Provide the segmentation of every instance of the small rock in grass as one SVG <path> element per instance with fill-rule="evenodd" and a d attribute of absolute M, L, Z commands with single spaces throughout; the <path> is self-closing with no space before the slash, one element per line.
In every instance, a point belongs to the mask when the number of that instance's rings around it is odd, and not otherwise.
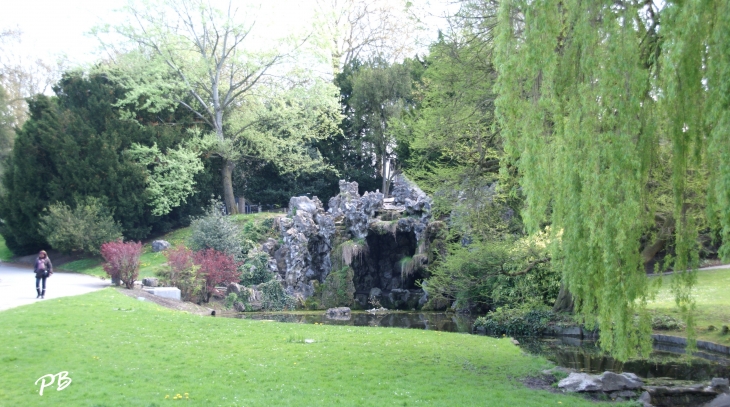
<path fill-rule="evenodd" d="M 151 243 L 153 253 L 154 252 L 159 252 L 167 249 L 171 247 L 170 243 L 164 240 L 156 240 Z"/>
<path fill-rule="evenodd" d="M 146 298 L 144 297 L 138 297 L 136 298 L 140 301 L 146 301 Z"/>
<path fill-rule="evenodd" d="M 304 339 L 304 343 L 310 344 L 315 342 L 315 340 L 313 339 Z"/>

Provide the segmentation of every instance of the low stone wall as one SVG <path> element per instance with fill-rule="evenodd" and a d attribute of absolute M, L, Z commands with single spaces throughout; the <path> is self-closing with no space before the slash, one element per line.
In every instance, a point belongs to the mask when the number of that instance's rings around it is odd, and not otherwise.
<path fill-rule="evenodd" d="M 668 335 L 654 334 L 652 337 L 655 343 L 670 345 L 675 348 L 680 348 L 684 349 L 687 345 L 687 339 L 682 337 L 672 336 Z M 711 342 L 698 340 L 697 343 L 697 348 L 704 350 L 722 354 L 730 355 L 730 347 Z"/>
<path fill-rule="evenodd" d="M 572 337 L 582 339 L 590 339 L 595 340 L 599 338 L 599 331 L 595 330 L 588 330 L 581 326 L 549 326 L 543 335 L 550 336 Z M 682 353 L 687 345 L 687 338 L 681 337 L 658 334 L 653 334 L 652 338 L 657 349 L 678 353 Z M 697 340 L 697 349 L 725 355 L 730 355 L 730 346 L 727 346 L 707 341 Z M 710 354 L 705 359 L 711 358 Z"/>

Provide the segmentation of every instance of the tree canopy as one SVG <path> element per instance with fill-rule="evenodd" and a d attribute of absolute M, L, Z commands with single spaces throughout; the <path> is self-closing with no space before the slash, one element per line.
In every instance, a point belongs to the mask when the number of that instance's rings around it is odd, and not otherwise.
<path fill-rule="evenodd" d="M 338 122 L 338 109 L 335 87 L 293 69 L 290 55 L 297 47 L 291 46 L 284 50 L 277 44 L 262 47 L 252 36 L 254 23 L 249 13 L 241 12 L 230 1 L 226 10 L 219 10 L 208 2 L 197 0 L 159 0 L 153 7 L 138 7 L 132 2 L 123 10 L 128 18 L 127 22 L 114 28 L 115 32 L 130 42 L 104 71 L 128 91 L 120 104 L 154 112 L 166 110 L 180 105 L 186 107 L 215 134 L 216 144 L 212 150 L 225 160 L 222 175 L 224 201 L 230 213 L 236 213 L 232 178 L 233 170 L 243 157 L 252 157 L 273 162 L 289 171 L 307 171 L 322 160 L 305 147 L 312 139 L 328 137 Z M 106 46 L 111 50 L 117 48 L 107 41 Z"/>

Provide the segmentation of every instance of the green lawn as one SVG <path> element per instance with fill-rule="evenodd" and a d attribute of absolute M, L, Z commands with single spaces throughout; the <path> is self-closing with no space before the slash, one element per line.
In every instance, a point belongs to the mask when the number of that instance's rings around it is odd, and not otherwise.
<path fill-rule="evenodd" d="M 730 343 L 730 335 L 721 333 L 721 326 L 726 325 L 730 326 L 730 268 L 713 270 L 699 271 L 697 275 L 697 283 L 694 289 L 696 304 L 696 323 L 698 338 L 726 345 Z M 649 309 L 655 312 L 673 316 L 679 318 L 673 296 L 670 290 L 672 275 L 661 277 L 654 277 L 651 279 L 663 278 L 661 286 L 655 300 L 649 303 Z M 657 331 L 657 333 L 684 336 L 684 331 Z M 715 326 L 714 330 L 709 329 L 710 325 Z"/>
<path fill-rule="evenodd" d="M 518 379 L 548 366 L 544 359 L 525 355 L 507 339 L 419 330 L 293 324 L 198 316 L 167 309 L 123 295 L 110 288 L 91 294 L 41 302 L 0 312 L 0 406 L 163 406 L 178 403 L 202 406 L 313 406 L 333 405 L 354 406 L 592 406 L 596 404 L 578 397 L 528 389 Z M 73 382 L 60 392 L 52 385 L 40 397 L 36 380 L 47 374 L 56 374 L 65 370 Z M 189 400 L 172 401 L 174 395 L 188 393 Z"/>

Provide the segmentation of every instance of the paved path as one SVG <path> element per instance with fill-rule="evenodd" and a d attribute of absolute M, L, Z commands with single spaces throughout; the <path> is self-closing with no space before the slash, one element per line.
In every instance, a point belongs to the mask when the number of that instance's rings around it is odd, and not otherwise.
<path fill-rule="evenodd" d="M 725 264 L 721 265 L 714 266 L 699 268 L 698 270 L 699 272 L 711 270 L 722 269 L 726 269 L 730 268 L 730 264 Z M 666 272 L 661 274 L 657 273 L 658 274 L 651 273 L 653 274 L 647 274 L 648 277 L 656 277 L 661 275 L 666 276 L 671 275 L 675 272 Z"/>
<path fill-rule="evenodd" d="M 44 300 L 36 299 L 35 282 L 35 276 L 30 267 L 0 263 L 0 311 L 26 304 L 30 304 Z M 110 281 L 87 275 L 74 273 L 66 273 L 56 272 L 47 281 L 45 300 L 88 293 L 110 286 Z"/>

